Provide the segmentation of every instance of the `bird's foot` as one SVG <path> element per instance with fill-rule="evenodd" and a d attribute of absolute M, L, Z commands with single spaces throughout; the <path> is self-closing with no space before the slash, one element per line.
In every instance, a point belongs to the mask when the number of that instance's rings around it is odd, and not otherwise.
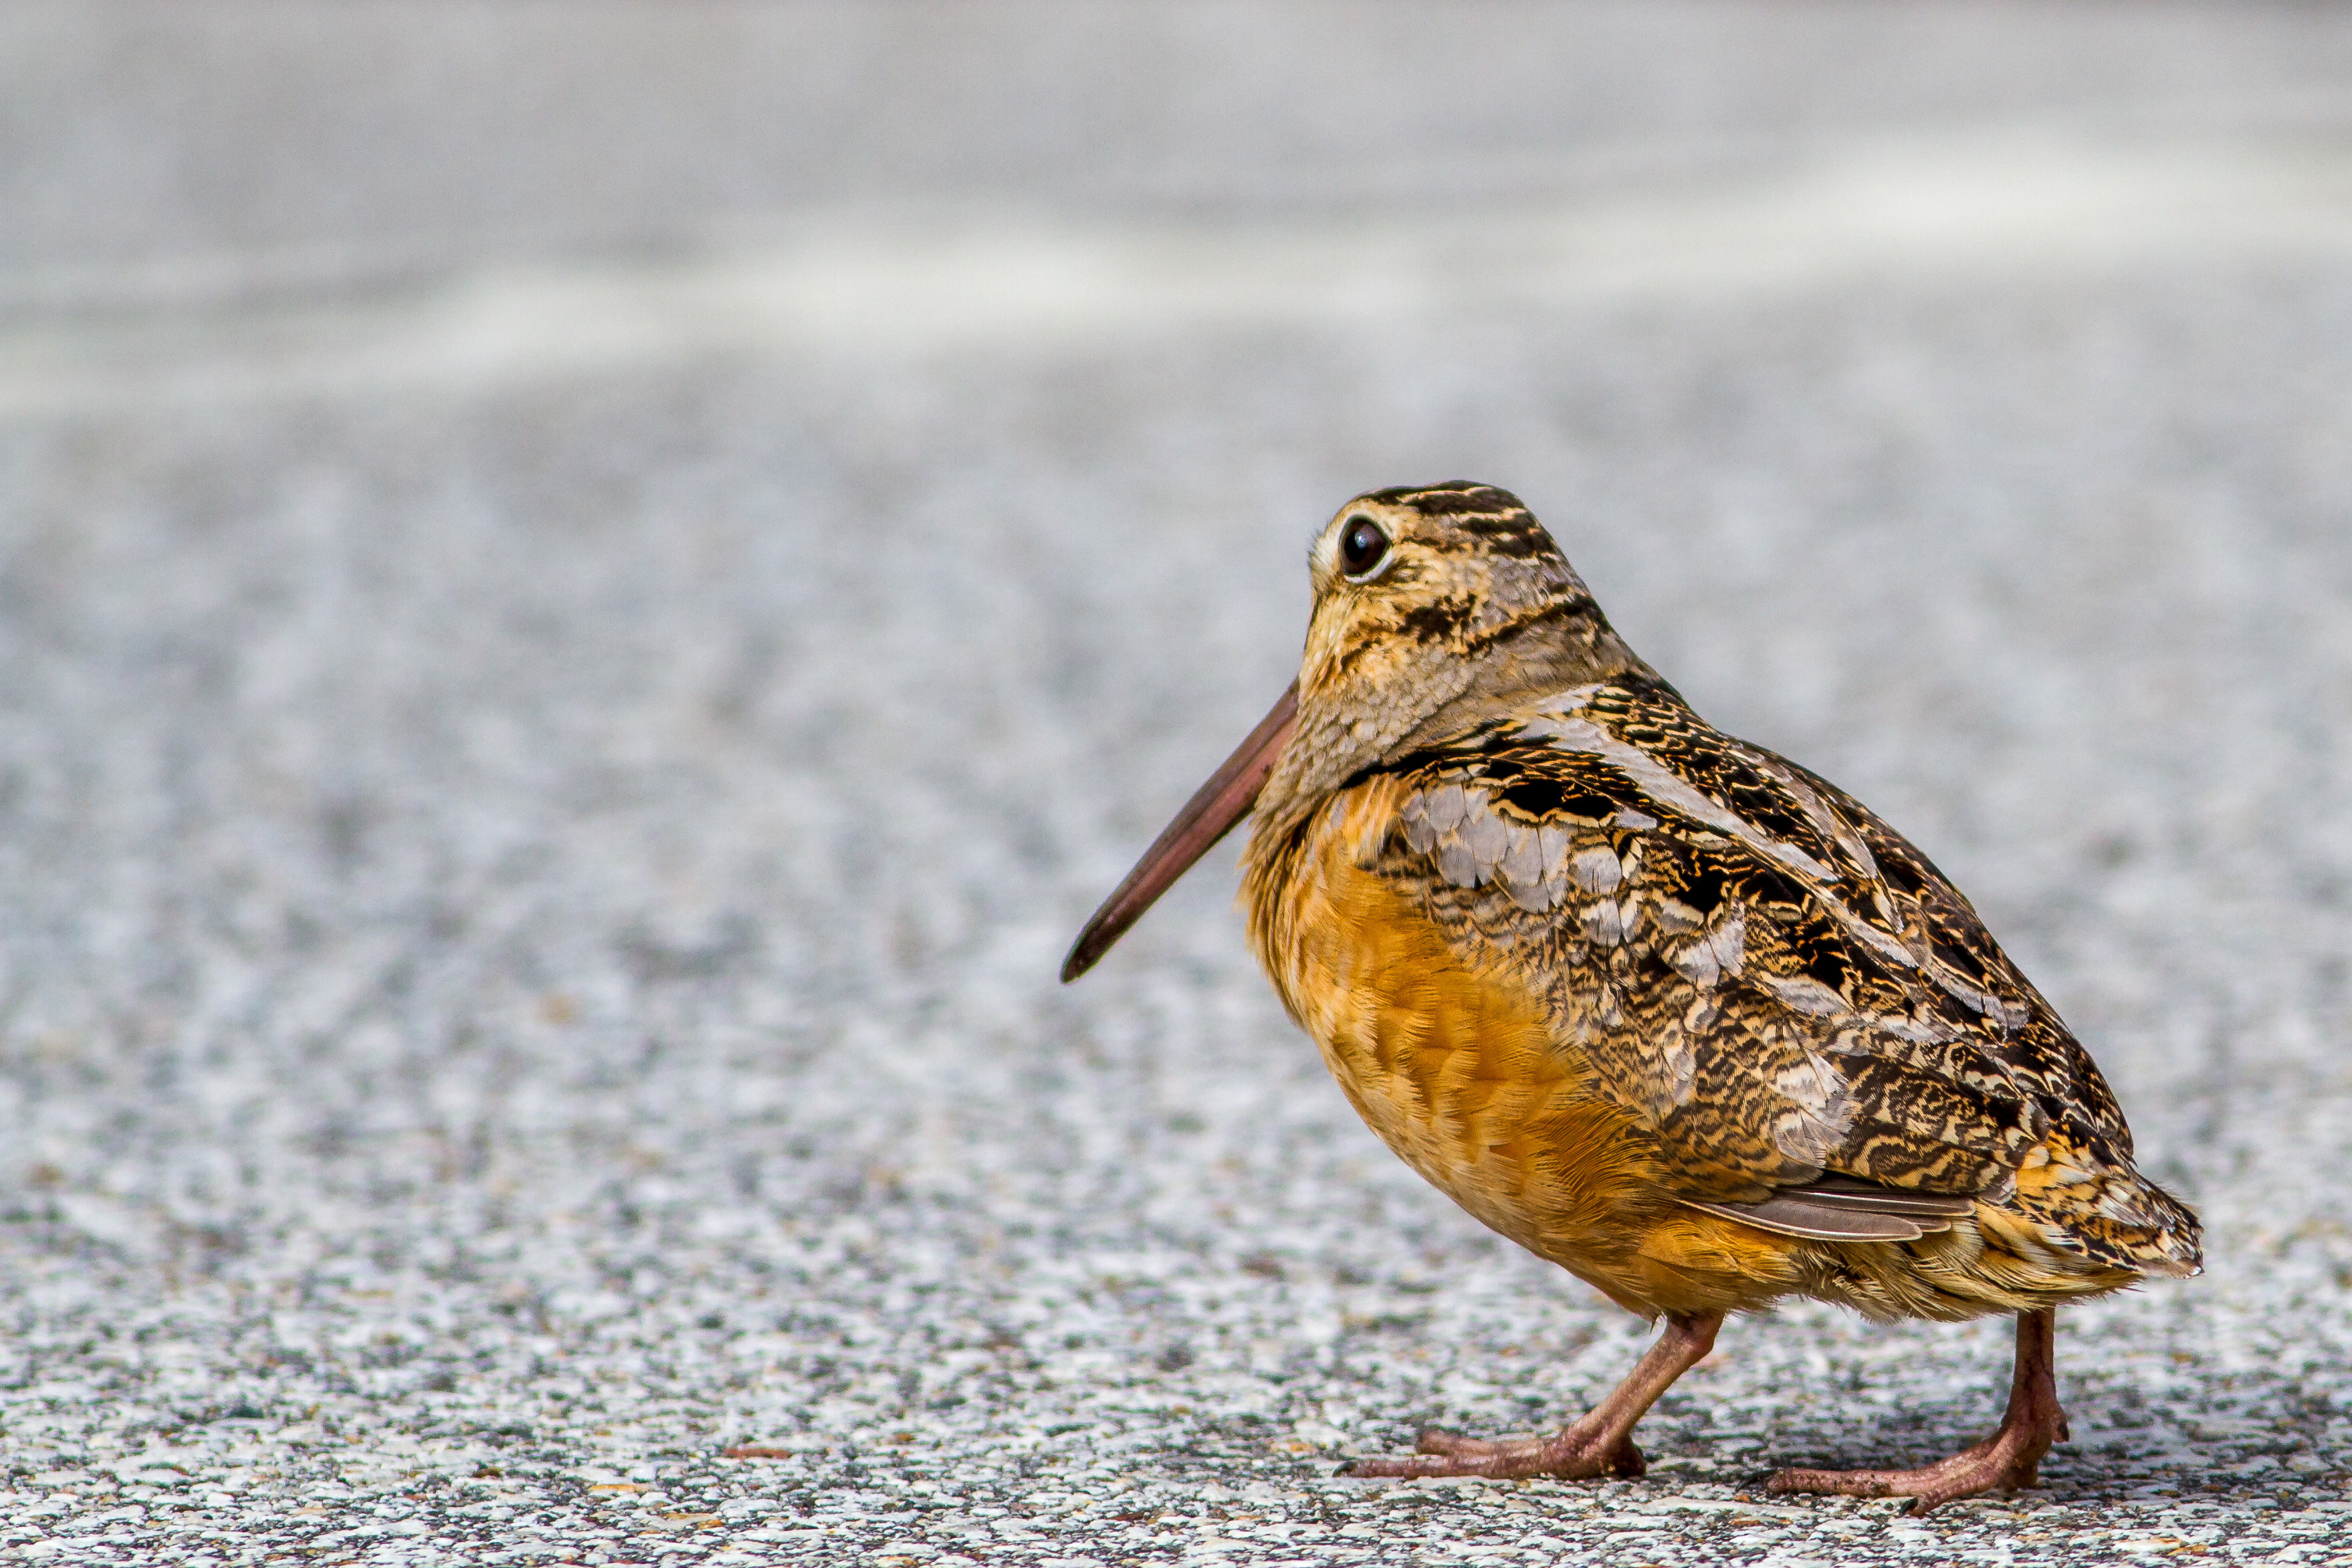
<path fill-rule="evenodd" d="M 1647 1468 L 1642 1453 L 1628 1437 L 1586 1429 L 1583 1422 L 1551 1437 L 1488 1441 L 1435 1430 L 1422 1433 L 1414 1458 L 1362 1459 L 1343 1468 L 1339 1473 L 1352 1478 L 1403 1479 L 1474 1476 L 1504 1479 L 1546 1476 L 1565 1479 L 1584 1479 L 1606 1475 L 1640 1477 Z"/>
<path fill-rule="evenodd" d="M 1622 1383 L 1576 1423 L 1550 1437 L 1487 1442 L 1436 1430 L 1423 1433 L 1412 1458 L 1360 1460 L 1341 1469 L 1340 1475 L 1361 1478 L 1406 1479 L 1472 1476 L 1504 1479 L 1546 1476 L 1565 1479 L 1586 1479 L 1607 1475 L 1629 1478 L 1642 1476 L 1647 1465 L 1631 1436 L 1637 1422 L 1675 1379 L 1710 1353 L 1723 1317 L 1719 1312 L 1669 1318 L 1667 1329 Z"/>
<path fill-rule="evenodd" d="M 1793 1469 L 1778 1471 L 1766 1485 L 1769 1493 L 1821 1493 L 1873 1498 L 1906 1497 L 1913 1500 L 1909 1511 L 1917 1515 L 1951 1501 L 1996 1490 L 2012 1490 L 2039 1485 L 2038 1466 L 2053 1443 L 2070 1436 L 2063 1412 L 2054 1412 L 2055 1421 L 2008 1421 L 1993 1437 L 1944 1460 L 1914 1469 L 1829 1470 Z"/>
<path fill-rule="evenodd" d="M 1782 1470 L 1769 1479 L 1767 1491 L 1779 1494 L 1807 1492 L 1876 1498 L 1912 1498 L 1911 1513 L 1924 1513 L 1944 1503 L 1995 1490 L 2028 1488 L 2039 1485 L 2038 1466 L 2053 1444 L 2071 1438 L 2067 1419 L 2057 1399 L 2054 1377 L 2054 1316 L 2048 1309 L 2020 1314 L 2017 1355 L 2009 1405 L 2000 1427 L 1991 1437 L 1936 1464 L 1911 1470 Z"/>

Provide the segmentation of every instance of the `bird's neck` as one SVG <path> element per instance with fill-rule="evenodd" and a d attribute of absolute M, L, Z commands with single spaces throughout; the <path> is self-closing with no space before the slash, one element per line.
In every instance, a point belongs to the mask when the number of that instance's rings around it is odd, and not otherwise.
<path fill-rule="evenodd" d="M 1291 837 L 1317 810 L 1361 775 L 1400 757 L 1443 748 L 1542 698 L 1576 687 L 1618 680 L 1664 685 L 1656 673 L 1630 648 L 1595 611 L 1544 628 L 1545 635 L 1517 638 L 1472 652 L 1433 648 L 1388 667 L 1377 687 L 1316 682 L 1313 669 L 1303 673 L 1297 727 L 1258 798 L 1253 814 L 1251 860 Z"/>

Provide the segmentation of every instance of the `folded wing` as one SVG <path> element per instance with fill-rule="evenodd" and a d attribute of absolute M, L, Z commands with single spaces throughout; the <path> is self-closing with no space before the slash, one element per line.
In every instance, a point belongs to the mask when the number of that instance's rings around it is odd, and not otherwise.
<path fill-rule="evenodd" d="M 2096 1067 L 1930 862 L 1849 796 L 1772 754 L 1713 731 L 1664 686 L 1601 685 L 1564 694 L 1394 768 L 1407 791 L 1395 828 L 1366 866 L 1410 883 L 1454 947 L 1475 964 L 1515 971 L 1543 992 L 1559 1040 L 1589 1059 L 1596 1086 L 1654 1131 L 1676 1194 L 1694 1207 L 1785 1234 L 1843 1240 L 1915 1240 L 1989 1203 L 2017 1198 L 2021 1172 L 2062 1150 L 2081 1175 L 2066 1201 L 2036 1202 L 2053 1245 L 2139 1267 L 2138 1252 L 2194 1255 L 2194 1218 L 2131 1170 L 2129 1132 Z"/>

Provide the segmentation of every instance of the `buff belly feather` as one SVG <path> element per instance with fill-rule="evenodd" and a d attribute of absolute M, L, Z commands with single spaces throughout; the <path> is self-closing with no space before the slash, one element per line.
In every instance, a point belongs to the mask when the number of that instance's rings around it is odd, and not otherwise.
<path fill-rule="evenodd" d="M 1594 1093 L 1581 1053 L 1555 1040 L 1538 999 L 1508 976 L 1479 974 L 1463 964 L 1403 892 L 1359 865 L 1359 839 L 1394 817 L 1378 781 L 1346 797 L 1347 810 L 1322 820 L 1286 853 L 1253 874 L 1244 890 L 1255 947 L 1293 1017 L 1314 1040 L 1350 1103 L 1394 1153 L 1483 1224 L 1591 1283 L 1642 1315 L 1759 1306 L 1802 1285 L 1805 1244 L 1687 1209 L 1661 1188 L 1650 1137 L 1626 1112 Z"/>

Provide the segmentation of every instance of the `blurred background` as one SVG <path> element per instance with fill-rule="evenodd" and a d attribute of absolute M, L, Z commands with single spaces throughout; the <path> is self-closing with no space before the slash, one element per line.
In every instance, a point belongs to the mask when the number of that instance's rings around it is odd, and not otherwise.
<path fill-rule="evenodd" d="M 1787 752 L 1866 799 L 1947 868 L 2109 1070 L 2154 1171 L 2205 1210 L 2211 1274 L 2069 1314 L 2063 1366 L 2078 1440 L 2050 1461 L 2061 1530 L 2134 1498 L 2176 1531 L 2278 1530 L 2345 1492 L 2352 1105 L 2352 10 L 2294 4 L 32 4 L 0 8 L 0 1313 L 1 1542 L 153 1562 L 157 1551 L 484 1552 L 941 1561 L 1461 1540 L 1603 1563 L 1728 1525 L 1697 1506 L 1778 1463 L 1939 1454 L 1991 1418 L 2006 1327 L 1875 1329 L 1811 1307 L 1742 1327 L 1646 1429 L 1660 1495 L 1699 1500 L 1667 1536 L 1608 1545 L 1593 1489 L 1560 1489 L 1540 1530 L 1463 1490 L 1412 1510 L 1326 1482 L 1332 1450 L 1404 1446 L 1422 1422 L 1525 1430 L 1593 1397 L 1638 1351 L 1640 1325 L 1479 1231 L 1377 1147 L 1256 977 L 1215 855 L 1077 988 L 1052 983 L 1076 925 L 1293 673 L 1312 533 L 1359 490 L 1466 476 L 1515 488 L 1550 526 L 1627 637 L 1718 725 Z M 2009 1516 L 1937 1515 L 1948 1546 Z"/>

